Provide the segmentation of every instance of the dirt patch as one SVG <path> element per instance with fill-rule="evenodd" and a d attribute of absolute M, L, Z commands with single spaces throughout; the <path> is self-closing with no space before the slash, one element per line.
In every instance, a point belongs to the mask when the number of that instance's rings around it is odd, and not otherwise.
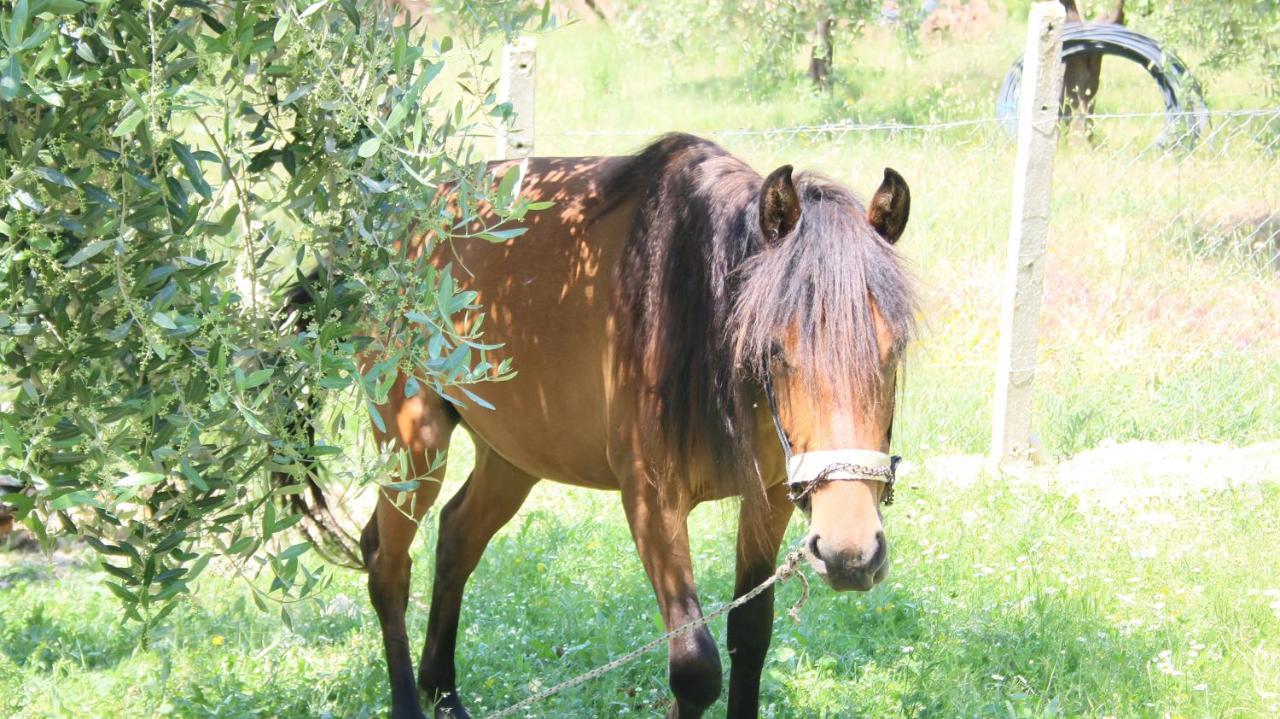
<path fill-rule="evenodd" d="M 925 37 L 939 40 L 957 38 L 963 39 L 981 36 L 986 34 L 1003 23 L 1003 14 L 995 9 L 985 0 L 941 0 L 921 25 L 920 32 Z"/>
<path fill-rule="evenodd" d="M 1082 508 L 1142 509 L 1152 503 L 1183 499 L 1241 486 L 1280 482 L 1280 440 L 1240 448 L 1224 444 L 1140 441 L 1108 444 L 1083 452 L 1056 464 L 1004 471 L 1009 480 L 1034 484 L 1048 491 L 1079 498 Z M 990 470 L 986 458 L 979 455 L 938 456 L 924 461 L 924 474 L 930 481 L 966 488 L 985 477 Z M 1157 512 L 1150 519 L 1160 520 Z"/>

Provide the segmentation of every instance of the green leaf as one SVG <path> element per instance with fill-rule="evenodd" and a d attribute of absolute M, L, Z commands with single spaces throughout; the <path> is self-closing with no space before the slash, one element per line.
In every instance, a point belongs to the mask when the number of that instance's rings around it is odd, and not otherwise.
<path fill-rule="evenodd" d="M 283 12 L 275 26 L 273 33 L 273 41 L 278 44 L 287 33 L 290 25 L 291 17 L 288 12 Z"/>
<path fill-rule="evenodd" d="M 496 409 L 493 405 L 465 387 L 459 384 L 458 388 L 470 399 L 476 404 L 486 409 L 491 410 Z"/>
<path fill-rule="evenodd" d="M 57 23 L 44 23 L 38 27 L 36 32 L 28 37 L 18 45 L 16 49 L 20 53 L 38 46 L 45 42 L 49 37 L 57 26 Z"/>
<path fill-rule="evenodd" d="M 297 558 L 311 549 L 311 542 L 302 542 L 293 545 L 278 554 L 277 559 L 284 561 Z"/>
<path fill-rule="evenodd" d="M 45 10 L 57 15 L 65 15 L 77 13 L 85 8 L 87 4 L 79 0 L 48 0 Z"/>
<path fill-rule="evenodd" d="M 415 479 L 409 479 L 385 484 L 384 487 L 393 491 L 402 492 L 407 492 L 416 491 L 421 484 L 421 480 Z"/>
<path fill-rule="evenodd" d="M 214 556 L 208 553 L 203 555 L 192 564 L 185 577 L 187 582 L 193 582 L 203 571 Z"/>
<path fill-rule="evenodd" d="M 250 411 L 242 407 L 238 407 L 241 416 L 250 427 L 250 428 L 264 436 L 271 436 L 272 434 L 260 420 Z"/>
<path fill-rule="evenodd" d="M 252 389 L 264 383 L 273 375 L 274 368 L 266 368 L 255 371 L 247 376 L 241 385 L 242 390 Z"/>
<path fill-rule="evenodd" d="M 262 538 L 264 541 L 270 538 L 276 532 L 275 515 L 276 517 L 275 504 L 271 501 L 267 501 L 264 507 L 264 511 L 262 521 Z"/>
<path fill-rule="evenodd" d="M 99 254 L 108 247 L 114 244 L 115 240 L 98 240 L 83 247 L 69 258 L 63 266 L 67 268 L 72 268 L 81 264 Z"/>
<path fill-rule="evenodd" d="M 376 405 L 371 401 L 366 401 L 366 408 L 374 424 L 380 432 L 386 433 L 387 429 L 383 419 Z"/>
<path fill-rule="evenodd" d="M 407 115 L 408 110 L 407 105 L 408 99 L 395 105 L 384 124 L 384 129 L 389 132 L 396 130 Z"/>
<path fill-rule="evenodd" d="M 134 472 L 122 478 L 114 484 L 118 487 L 140 487 L 158 483 L 164 480 L 166 475 L 160 473 L 150 472 Z"/>
<path fill-rule="evenodd" d="M 287 94 L 281 102 L 282 106 L 287 106 L 306 96 L 315 88 L 315 83 L 307 83 L 296 88 Z"/>
<path fill-rule="evenodd" d="M 521 165 L 516 165 L 508 169 L 500 181 L 496 192 L 497 196 L 497 206 L 504 209 L 510 207 L 515 199 L 515 193 L 519 191 L 517 188 L 521 181 L 523 173 L 521 169 Z"/>
<path fill-rule="evenodd" d="M 113 582 L 106 582 L 107 588 L 122 601 L 132 604 L 138 603 L 139 599 L 136 594 L 126 589 L 120 584 Z"/>
<path fill-rule="evenodd" d="M 479 233 L 479 237 L 488 241 L 496 243 L 502 243 L 526 233 L 528 228 L 522 227 L 499 230 L 492 230 Z"/>
<path fill-rule="evenodd" d="M 187 533 L 182 530 L 175 530 L 163 539 L 160 543 L 156 545 L 153 551 L 154 554 L 164 554 L 178 547 L 187 537 Z"/>
<path fill-rule="evenodd" d="M 0 417 L 0 425 L 3 429 L 4 441 L 11 451 L 16 455 L 21 455 L 25 454 L 25 445 L 22 437 L 17 428 L 6 418 Z"/>
<path fill-rule="evenodd" d="M 349 376 L 339 376 L 329 375 L 320 379 L 317 383 L 320 387 L 327 389 L 339 390 L 344 389 L 350 386 L 353 379 Z"/>
<path fill-rule="evenodd" d="M 330 0 L 318 0 L 303 10 L 299 15 L 300 18 L 307 18 L 312 14 L 325 7 L 329 4 Z"/>
<path fill-rule="evenodd" d="M 371 157 L 377 153 L 380 147 L 381 143 L 380 139 L 376 137 L 371 137 L 362 142 L 357 151 L 358 155 L 363 158 L 367 158 Z"/>
<path fill-rule="evenodd" d="M 111 134 L 112 137 L 121 137 L 130 133 L 141 123 L 144 118 L 144 113 L 140 110 L 135 109 L 134 111 L 118 124 Z"/>
<path fill-rule="evenodd" d="M 176 330 L 178 327 L 172 318 L 165 312 L 157 312 L 152 315 L 153 322 L 163 328 L 171 330 Z"/>
<path fill-rule="evenodd" d="M 77 490 L 62 495 L 56 498 L 49 503 L 49 507 L 54 510 L 66 510 L 78 506 L 100 506 L 100 502 L 89 492 L 81 490 Z"/>
<path fill-rule="evenodd" d="M 17 0 L 13 7 L 13 14 L 10 22 L 9 45 L 14 46 L 20 44 L 25 34 L 29 17 L 29 6 L 27 0 Z"/>
<path fill-rule="evenodd" d="M 10 55 L 5 66 L 2 74 L 0 74 L 0 99 L 7 101 L 13 101 L 17 96 L 21 86 L 21 69 L 16 55 Z"/>
<path fill-rule="evenodd" d="M 174 151 L 196 191 L 207 200 L 212 199 L 212 189 L 204 178 L 198 161 L 185 144 L 174 140 L 172 144 Z"/>
<path fill-rule="evenodd" d="M 37 167 L 32 171 L 43 179 L 50 183 L 71 189 L 77 189 L 77 185 L 69 178 L 61 172 L 55 169 L 47 167 Z"/>

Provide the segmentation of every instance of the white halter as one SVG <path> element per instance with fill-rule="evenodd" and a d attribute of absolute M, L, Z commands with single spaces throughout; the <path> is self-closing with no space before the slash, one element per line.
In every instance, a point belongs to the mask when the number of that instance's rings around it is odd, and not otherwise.
<path fill-rule="evenodd" d="M 878 451 L 862 449 L 838 449 L 806 452 L 792 455 L 787 461 L 788 485 L 806 484 L 822 476 L 829 480 L 868 480 L 890 482 L 893 462 L 890 455 Z"/>
<path fill-rule="evenodd" d="M 807 509 L 808 495 L 823 483 L 834 481 L 853 481 L 862 480 L 883 482 L 886 486 L 882 500 L 886 505 L 892 504 L 897 458 L 875 450 L 857 449 L 839 449 L 806 452 L 788 456 L 787 461 L 789 495 L 793 502 L 803 509 Z"/>

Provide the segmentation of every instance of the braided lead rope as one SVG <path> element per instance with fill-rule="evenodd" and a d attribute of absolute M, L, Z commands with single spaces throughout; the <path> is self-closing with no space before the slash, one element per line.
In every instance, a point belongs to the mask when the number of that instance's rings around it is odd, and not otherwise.
<path fill-rule="evenodd" d="M 803 580 L 804 588 L 802 596 L 789 611 L 789 615 L 798 622 L 798 611 L 808 598 L 808 581 L 798 570 L 804 555 L 803 550 L 797 549 L 790 552 L 772 575 L 756 587 L 738 598 L 697 619 L 682 625 L 631 651 L 603 665 L 532 695 L 498 712 L 488 715 L 483 719 L 499 719 L 510 716 L 560 692 L 591 681 L 640 657 L 660 647 L 671 639 L 703 626 L 734 609 L 750 601 L 771 587 L 796 575 Z"/>

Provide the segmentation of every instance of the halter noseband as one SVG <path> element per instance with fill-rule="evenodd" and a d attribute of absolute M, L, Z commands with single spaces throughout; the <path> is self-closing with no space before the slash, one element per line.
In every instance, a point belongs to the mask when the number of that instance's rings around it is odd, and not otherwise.
<path fill-rule="evenodd" d="M 825 450 L 793 454 L 788 436 L 782 425 L 772 381 L 772 372 L 765 371 L 763 381 L 763 387 L 768 401 L 773 423 L 786 460 L 789 497 L 802 511 L 808 511 L 810 494 L 820 485 L 834 481 L 878 481 L 886 484 L 881 501 L 887 506 L 893 504 L 896 468 L 901 458 L 873 450 L 863 449 L 847 449 Z"/>

